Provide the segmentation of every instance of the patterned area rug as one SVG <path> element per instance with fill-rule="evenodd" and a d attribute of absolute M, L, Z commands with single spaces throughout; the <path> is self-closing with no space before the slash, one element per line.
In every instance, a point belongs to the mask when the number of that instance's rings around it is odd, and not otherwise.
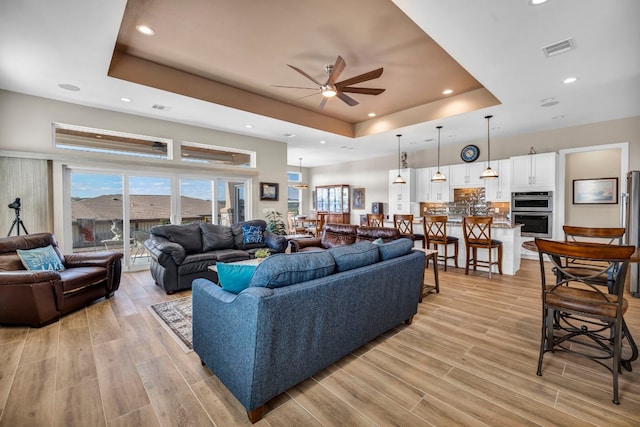
<path fill-rule="evenodd" d="M 192 338 L 192 302 L 191 297 L 187 297 L 151 305 L 148 307 L 154 316 L 171 334 L 185 352 L 189 352 L 193 351 Z"/>

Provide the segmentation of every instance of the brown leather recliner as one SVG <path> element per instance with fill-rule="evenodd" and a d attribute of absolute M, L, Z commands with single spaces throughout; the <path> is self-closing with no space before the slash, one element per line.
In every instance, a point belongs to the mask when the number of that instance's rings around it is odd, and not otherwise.
<path fill-rule="evenodd" d="M 0 324 L 17 324 L 39 327 L 55 322 L 63 315 L 83 307 L 101 297 L 111 297 L 119 287 L 123 254 L 116 252 L 92 252 L 63 255 L 60 251 L 55 237 L 48 232 L 29 235 L 0 238 Z M 43 247 L 52 246 L 65 267 L 64 271 L 42 271 L 26 270 L 16 251 Z"/>
<path fill-rule="evenodd" d="M 320 238 L 309 238 L 295 239 L 291 240 L 291 252 L 303 252 L 323 250 L 338 246 L 351 244 L 364 240 L 373 241 L 381 237 L 385 243 L 389 241 L 397 239 L 401 237 L 399 232 L 396 228 L 378 227 L 360 226 L 348 224 L 337 224 L 327 223 Z"/>

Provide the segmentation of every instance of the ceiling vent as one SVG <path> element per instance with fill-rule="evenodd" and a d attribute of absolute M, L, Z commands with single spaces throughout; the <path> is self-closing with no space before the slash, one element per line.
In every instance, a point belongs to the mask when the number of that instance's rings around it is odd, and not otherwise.
<path fill-rule="evenodd" d="M 154 104 L 152 105 L 152 109 L 153 109 L 161 111 L 167 111 L 171 110 L 171 108 L 170 106 L 166 106 L 158 104 Z"/>
<path fill-rule="evenodd" d="M 568 38 L 570 39 L 563 40 L 544 47 L 542 48 L 546 56 L 549 57 L 564 53 L 575 49 L 575 43 L 572 38 Z"/>

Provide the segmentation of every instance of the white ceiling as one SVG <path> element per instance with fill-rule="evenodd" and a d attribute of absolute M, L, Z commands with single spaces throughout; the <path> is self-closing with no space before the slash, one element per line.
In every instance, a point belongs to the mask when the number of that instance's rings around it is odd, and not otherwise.
<path fill-rule="evenodd" d="M 492 141 L 503 137 L 640 115 L 640 0 L 549 0 L 545 5 L 531 6 L 528 0 L 397 0 L 393 2 L 492 94 L 501 104 L 461 114 L 447 115 L 398 128 L 389 127 L 374 135 L 352 138 L 109 77 L 108 72 L 126 5 L 126 0 L 57 0 L 5 0 L 0 3 L 0 88 L 12 91 L 90 106 L 281 141 L 288 144 L 288 164 L 298 165 L 298 158 L 303 157 L 303 166 L 309 167 L 394 154 L 397 149 L 397 133 L 403 134 L 403 151 L 413 151 L 435 147 L 436 129 L 436 125 L 443 125 L 442 146 L 482 141 L 486 135 L 485 115 L 492 114 Z M 314 63 L 320 68 L 341 53 L 347 62 L 344 78 L 382 66 L 390 76 L 396 64 L 382 56 L 376 61 L 358 61 L 358 55 L 349 55 L 350 45 L 356 45 L 354 37 L 367 32 L 354 30 L 338 37 L 333 31 L 325 35 L 334 47 L 317 52 L 303 37 L 292 34 L 293 45 L 298 38 L 309 55 L 277 59 L 291 80 L 271 81 L 266 63 L 262 77 L 267 84 L 304 85 L 304 78 L 287 67 L 286 63 L 299 66 L 311 74 Z M 543 54 L 542 47 L 571 37 L 575 40 L 575 50 L 549 58 Z M 316 20 L 300 19 L 310 29 L 321 34 L 332 14 L 319 9 Z M 277 45 L 256 38 L 253 49 L 283 53 Z M 248 0 L 218 0 L 217 5 L 242 4 L 250 15 L 255 4 Z M 392 26 L 379 23 L 379 33 L 393 40 Z M 366 20 L 364 13 L 351 17 L 353 29 Z M 76 92 L 61 89 L 58 84 L 72 84 L 82 89 Z M 169 105 L 171 110 L 157 111 L 149 108 L 154 104 Z M 567 76 L 578 76 L 578 81 L 570 85 L 561 84 Z M 189 23 L 176 19 L 176 29 L 192 28 Z M 381 87 L 382 78 L 360 86 Z M 364 106 L 368 106 L 366 96 L 353 95 Z M 387 82 L 390 91 L 402 79 Z M 336 108 L 353 108 L 332 100 Z M 542 108 L 550 98 L 558 104 Z M 285 16 L 296 21 L 296 14 L 290 11 Z M 120 97 L 132 98 L 132 103 L 121 102 Z M 272 10 L 285 1 L 273 1 Z M 296 134 L 292 139 L 283 134 Z M 381 127 L 385 120 L 378 118 Z"/>

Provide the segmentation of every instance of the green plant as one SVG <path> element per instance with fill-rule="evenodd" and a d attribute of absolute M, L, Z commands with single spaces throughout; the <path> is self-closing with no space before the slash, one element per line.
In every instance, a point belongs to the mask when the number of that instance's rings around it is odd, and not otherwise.
<path fill-rule="evenodd" d="M 267 229 L 271 232 L 278 235 L 287 235 L 287 227 L 285 223 L 282 219 L 282 214 L 274 210 L 275 211 L 271 211 L 266 215 Z"/>
<path fill-rule="evenodd" d="M 259 248 L 254 254 L 255 258 L 265 258 L 270 255 L 270 253 L 268 249 L 264 248 Z"/>

